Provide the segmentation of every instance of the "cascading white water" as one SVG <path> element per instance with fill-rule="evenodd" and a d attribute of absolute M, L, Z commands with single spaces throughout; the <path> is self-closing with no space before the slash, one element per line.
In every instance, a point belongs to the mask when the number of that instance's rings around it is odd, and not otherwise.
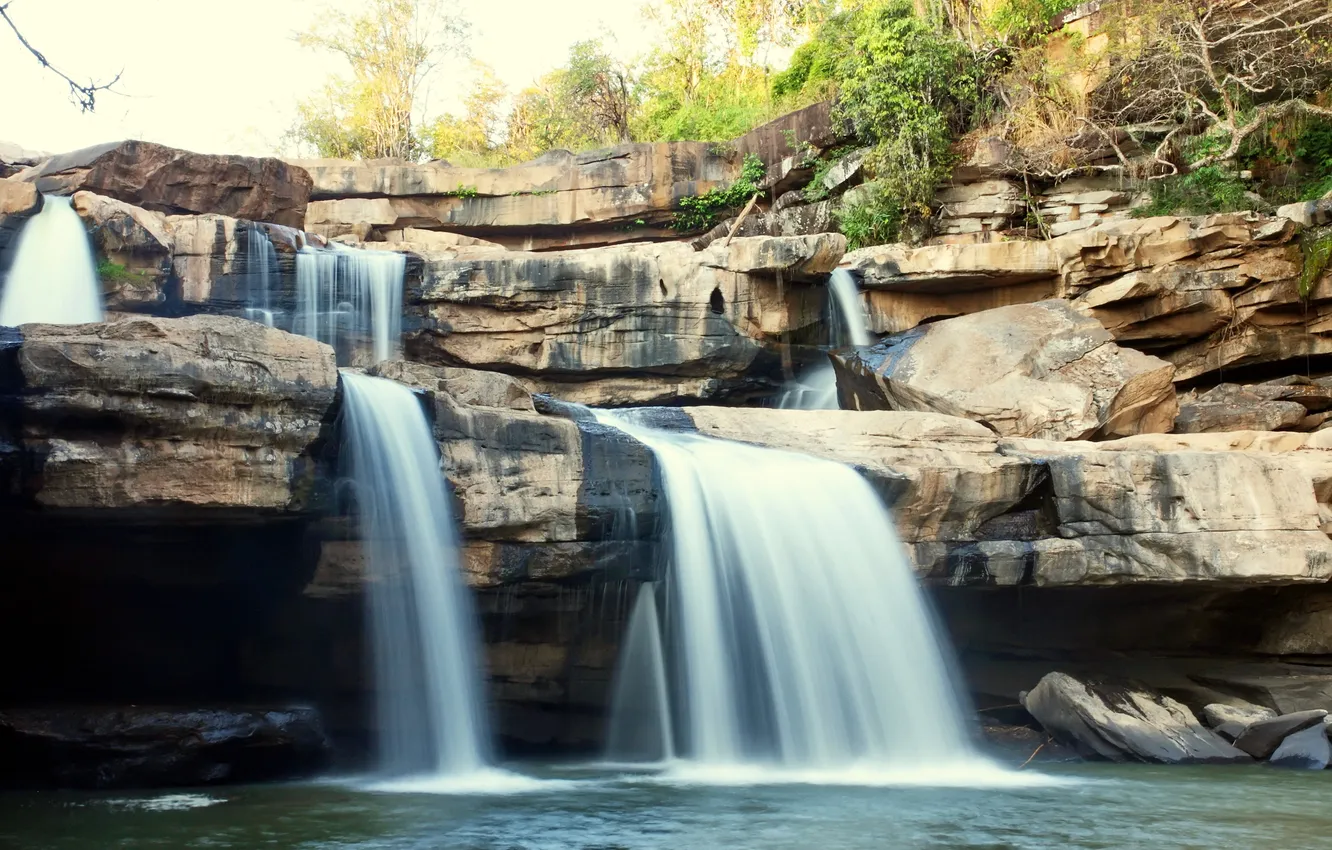
<path fill-rule="evenodd" d="M 461 579 L 456 535 L 445 480 L 440 470 L 436 445 L 417 397 L 409 389 L 385 379 L 343 371 L 346 446 L 358 504 L 361 532 L 369 562 L 380 762 L 385 773 L 455 775 L 477 772 L 489 762 L 489 731 L 482 700 L 477 618 Z"/>
<path fill-rule="evenodd" d="M 26 223 L 18 238 L 15 257 L 0 297 L 0 325 L 11 326 L 35 322 L 54 324 L 77 324 L 99 322 L 104 318 L 101 290 L 91 244 L 82 220 L 74 209 L 70 197 L 44 196 L 42 210 Z"/>
<path fill-rule="evenodd" d="M 607 737 L 606 756 L 609 761 L 620 763 L 647 762 L 668 762 L 674 758 L 674 737 L 672 732 L 668 685 L 655 596 L 655 584 L 645 582 L 640 588 L 616 667 Z"/>
<path fill-rule="evenodd" d="M 809 456 L 638 426 L 624 416 L 598 411 L 598 420 L 627 431 L 650 447 L 658 459 L 669 512 L 673 611 L 668 623 L 678 751 L 688 759 L 710 766 L 772 764 L 795 770 L 939 771 L 991 766 L 973 754 L 949 671 L 948 654 L 906 559 L 888 513 L 871 486 L 850 467 Z"/>
<path fill-rule="evenodd" d="M 358 250 L 335 244 L 326 250 L 307 245 L 296 254 L 297 284 L 297 305 L 292 327 L 293 332 L 330 344 L 339 351 L 359 339 L 368 338 L 372 341 L 372 363 L 392 359 L 400 353 L 402 318 L 402 292 L 406 266 L 406 255 L 389 251 Z"/>
<path fill-rule="evenodd" d="M 277 282 L 278 263 L 276 250 L 264 229 L 251 223 L 247 235 L 246 280 L 247 288 L 246 317 L 270 327 L 275 327 L 275 317 L 273 291 Z"/>
<path fill-rule="evenodd" d="M 866 346 L 872 344 L 865 309 L 854 277 L 848 269 L 839 268 L 833 271 L 827 282 L 829 343 L 831 347 Z M 777 407 L 785 409 L 821 410 L 838 408 L 835 374 L 830 363 L 824 362 L 807 369 L 800 379 L 789 381 L 778 397 Z"/>

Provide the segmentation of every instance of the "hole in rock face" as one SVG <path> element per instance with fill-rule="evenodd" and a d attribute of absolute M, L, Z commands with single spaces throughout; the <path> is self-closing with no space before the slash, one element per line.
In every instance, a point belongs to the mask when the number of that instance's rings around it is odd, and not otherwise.
<path fill-rule="evenodd" d="M 659 279 L 659 288 L 662 295 L 664 296 L 668 295 L 668 289 L 663 279 Z"/>
<path fill-rule="evenodd" d="M 714 288 L 709 301 L 711 311 L 716 314 L 723 314 L 725 310 L 725 300 L 720 288 Z"/>

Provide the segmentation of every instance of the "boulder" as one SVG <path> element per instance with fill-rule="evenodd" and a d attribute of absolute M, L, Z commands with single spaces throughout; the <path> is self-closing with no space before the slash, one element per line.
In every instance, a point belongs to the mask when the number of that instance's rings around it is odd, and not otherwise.
<path fill-rule="evenodd" d="M 842 408 L 860 410 L 887 409 L 932 411 L 974 419 L 1003 435 L 1061 440 L 1124 436 L 1145 432 L 1162 432 L 1170 429 L 1177 411 L 1172 366 L 1158 359 L 1114 344 L 1105 328 L 1059 301 L 1046 301 L 1035 304 L 1007 307 L 934 323 L 868 348 L 836 353 L 833 357 Z"/>
<path fill-rule="evenodd" d="M 51 155 L 45 153 L 27 150 L 16 144 L 0 140 L 0 179 L 8 178 L 28 167 L 34 166 Z"/>
<path fill-rule="evenodd" d="M 1321 722 L 1286 737 L 1269 758 L 1269 764 L 1278 767 L 1298 769 L 1324 770 L 1332 760 L 1332 748 L 1329 744 L 1326 724 Z"/>
<path fill-rule="evenodd" d="M 1175 431 L 1183 433 L 1245 431 L 1273 431 L 1298 429 L 1307 417 L 1309 408 L 1298 402 L 1263 398 L 1261 394 L 1233 384 L 1223 384 L 1194 398 L 1182 402 L 1175 424 Z"/>
<path fill-rule="evenodd" d="M 1318 709 L 1293 712 L 1268 719 L 1256 720 L 1250 723 L 1235 740 L 1235 746 L 1257 759 L 1268 759 L 1287 737 L 1314 726 L 1322 733 L 1324 719 L 1328 714 L 1327 710 Z"/>
<path fill-rule="evenodd" d="M 142 317 L 89 325 L 25 325 L 12 340 L 0 344 L 0 405 L 17 414 L 14 437 L 25 448 L 19 489 L 47 509 L 202 509 L 266 513 L 304 510 L 315 468 L 308 455 L 334 402 L 337 380 L 332 349 L 314 341 L 230 317 L 197 316 L 178 319 Z M 0 417 L 0 436 L 8 420 Z"/>
<path fill-rule="evenodd" d="M 0 179 L 0 271 L 8 267 L 11 253 L 9 249 L 17 240 L 18 234 L 28 219 L 39 211 L 41 207 L 40 194 L 31 185 L 15 181 Z"/>
<path fill-rule="evenodd" d="M 1049 673 L 1025 697 L 1023 704 L 1036 720 L 1056 739 L 1071 744 L 1084 754 L 1114 761 L 1138 761 L 1163 763 L 1236 762 L 1248 761 L 1249 757 L 1203 726 L 1186 706 L 1170 698 L 1127 686 L 1085 683 L 1061 673 Z"/>
<path fill-rule="evenodd" d="M 1229 741 L 1233 741 L 1240 736 L 1248 725 L 1256 721 L 1273 719 L 1277 716 L 1276 711 L 1252 704 L 1234 705 L 1215 703 L 1203 707 L 1203 721 L 1219 735 Z"/>
<path fill-rule="evenodd" d="M 146 312 L 162 308 L 166 305 L 172 266 L 173 236 L 165 215 L 85 191 L 79 191 L 72 198 L 73 207 L 88 227 L 97 257 L 106 310 Z"/>
<path fill-rule="evenodd" d="M 41 193 L 68 194 L 86 190 L 155 211 L 170 213 L 217 214 L 267 222 L 302 228 L 312 185 L 307 172 L 276 159 L 198 154 L 148 142 L 132 140 L 105 144 L 57 155 L 16 175 L 14 179 L 32 183 Z"/>
<path fill-rule="evenodd" d="M 189 708 L 135 706 L 118 708 L 0 709 L 0 778 L 65 787 L 98 788 L 173 787 L 286 779 L 313 774 L 326 765 L 332 752 L 316 710 L 302 707 L 248 708 Z"/>

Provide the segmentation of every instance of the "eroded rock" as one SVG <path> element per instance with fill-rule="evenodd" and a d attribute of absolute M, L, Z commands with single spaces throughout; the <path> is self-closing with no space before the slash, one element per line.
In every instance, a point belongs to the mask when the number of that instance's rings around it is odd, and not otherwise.
<path fill-rule="evenodd" d="M 1235 746 L 1257 759 L 1268 759 L 1287 737 L 1315 726 L 1322 735 L 1324 718 L 1328 716 L 1328 711 L 1319 709 L 1294 712 L 1271 718 L 1252 721 L 1235 740 Z"/>
<path fill-rule="evenodd" d="M 1278 767 L 1297 769 L 1324 770 L 1332 759 L 1332 748 L 1329 744 L 1326 724 L 1322 722 L 1286 737 L 1269 758 L 1269 764 Z"/>

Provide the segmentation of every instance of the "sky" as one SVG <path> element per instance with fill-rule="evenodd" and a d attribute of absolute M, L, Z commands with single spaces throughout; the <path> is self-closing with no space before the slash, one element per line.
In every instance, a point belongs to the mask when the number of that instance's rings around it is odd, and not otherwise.
<path fill-rule="evenodd" d="M 67 84 L 40 66 L 0 21 L 0 139 L 34 151 L 59 152 L 124 138 L 144 139 L 200 152 L 270 155 L 282 152 L 283 134 L 291 126 L 297 101 L 340 70 L 339 59 L 295 44 L 294 35 L 332 7 L 355 8 L 358 0 L 11 0 L 8 11 L 27 39 L 54 65 L 74 79 L 106 79 L 124 71 L 115 93 L 99 93 L 95 114 L 84 114 L 69 100 Z M 628 61 L 650 49 L 654 34 L 643 17 L 639 0 L 457 0 L 472 27 L 468 41 L 472 57 L 487 62 L 514 92 L 564 61 L 572 43 L 600 35 L 618 56 Z M 470 82 L 470 64 L 460 59 L 436 72 L 429 86 L 427 111 L 437 113 L 457 108 Z"/>

